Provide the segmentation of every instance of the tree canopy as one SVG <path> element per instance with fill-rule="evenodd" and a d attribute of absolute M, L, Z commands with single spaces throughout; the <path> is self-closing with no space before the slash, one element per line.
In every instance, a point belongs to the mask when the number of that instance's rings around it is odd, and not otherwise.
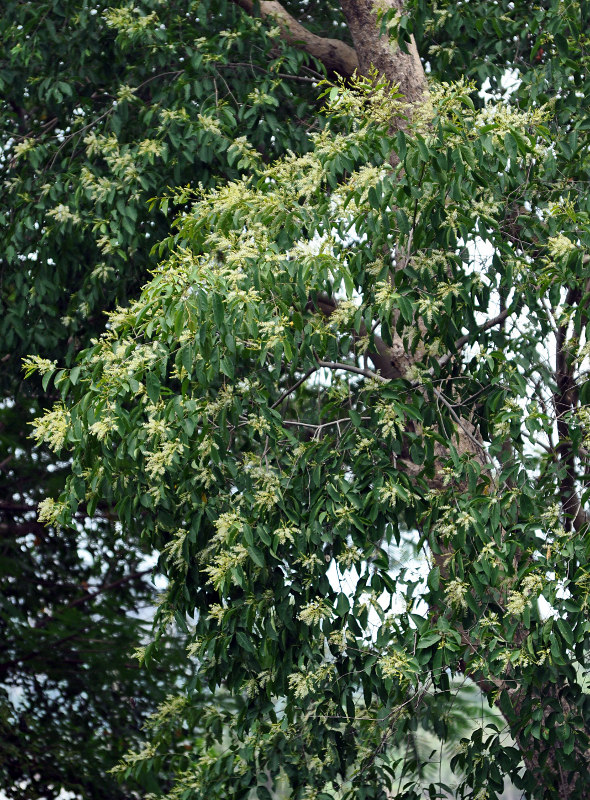
<path fill-rule="evenodd" d="M 29 421 L 55 401 L 57 392 L 38 381 L 22 381 L 21 358 L 35 354 L 72 367 L 76 353 L 104 330 L 106 311 L 136 295 L 148 276 L 150 248 L 170 233 L 167 209 L 149 206 L 149 199 L 175 186 L 236 178 L 241 172 L 227 148 L 242 135 L 273 159 L 289 148 L 302 152 L 317 95 L 311 81 L 322 77 L 306 54 L 285 45 L 266 27 L 231 4 L 161 3 L 42 2 L 6 2 L 0 22 L 0 167 L 2 190 L 0 205 L 0 394 L 0 520 L 2 657 L 0 661 L 1 705 L 0 784 L 17 797 L 29 798 L 64 788 L 92 797 L 129 796 L 106 772 L 137 736 L 146 715 L 174 688 L 177 669 L 170 658 L 152 675 L 140 671 L 130 652 L 146 638 L 146 609 L 156 601 L 144 555 L 152 552 L 131 529 L 122 531 L 105 497 L 90 515 L 81 507 L 69 532 L 40 525 L 34 511 L 39 500 L 58 495 L 69 465 L 45 447 L 33 450 Z"/>
<path fill-rule="evenodd" d="M 121 527 L 109 528 L 126 546 L 156 551 L 168 586 L 159 602 L 154 640 L 138 651 L 149 673 L 166 661 L 170 631 L 187 636 L 189 679 L 169 684 L 170 695 L 151 719 L 144 746 L 124 755 L 117 772 L 171 798 L 257 797 L 334 798 L 499 797 L 507 778 L 529 798 L 584 798 L 587 788 L 589 695 L 587 686 L 588 614 L 588 311 L 588 7 L 564 2 L 469 4 L 343 0 L 340 4 L 241 2 L 71 6 L 101 45 L 76 58 L 70 93 L 55 80 L 53 14 L 34 16 L 29 33 L 13 21 L 15 74 L 28 74 L 24 117 L 31 133 L 7 140 L 4 163 L 16 201 L 9 228 L 14 266 L 5 268 L 25 319 L 43 314 L 43 342 L 24 324 L 15 331 L 28 373 L 37 372 L 54 406 L 34 422 L 34 436 L 69 472 L 63 492 L 46 496 L 38 510 L 58 544 L 77 518 L 115 513 Z M 458 679 L 472 681 L 499 716 L 469 730 L 451 758 L 452 777 L 424 773 L 424 759 L 408 746 L 418 726 L 447 741 Z M 70 112 L 47 132 L 35 93 L 61 93 L 52 102 Z M 422 571 L 399 556 L 406 544 L 422 554 Z M 50 258 L 77 288 L 67 299 Z M 37 62 L 52 71 L 51 92 L 31 67 Z M 91 313 L 114 305 L 105 325 Z M 45 189 L 39 177 L 43 164 L 52 173 Z"/>

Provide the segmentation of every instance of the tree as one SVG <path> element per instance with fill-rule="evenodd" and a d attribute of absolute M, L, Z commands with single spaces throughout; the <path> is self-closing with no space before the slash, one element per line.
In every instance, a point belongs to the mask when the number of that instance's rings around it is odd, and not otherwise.
<path fill-rule="evenodd" d="M 105 312 L 137 294 L 148 276 L 151 245 L 170 234 L 166 208 L 149 208 L 149 200 L 170 186 L 196 181 L 208 186 L 240 175 L 227 145 L 242 134 L 274 158 L 289 148 L 306 149 L 307 107 L 317 99 L 311 76 L 319 78 L 306 55 L 279 42 L 234 5 L 144 2 L 140 4 L 42 0 L 34 3 L 6 2 L 0 23 L 0 167 L 2 190 L 0 205 L 0 393 L 0 583 L 0 622 L 3 646 L 0 661 L 0 786 L 13 797 L 58 796 L 62 787 L 88 798 L 129 796 L 130 786 L 119 787 L 107 771 L 137 739 L 144 719 L 175 686 L 185 642 L 168 640 L 166 663 L 151 675 L 139 670 L 131 652 L 147 638 L 148 610 L 157 597 L 150 578 L 151 545 L 135 530 L 121 529 L 105 496 L 90 510 L 82 506 L 68 530 L 45 529 L 34 513 L 39 500 L 59 495 L 69 465 L 47 447 L 32 449 L 30 420 L 52 405 L 59 393 L 40 381 L 22 381 L 21 359 L 34 353 L 72 367 L 76 353 L 104 330 Z M 246 54 L 230 34 L 239 23 L 256 48 Z M 222 116 L 210 117 L 216 101 L 226 103 Z"/>
<path fill-rule="evenodd" d="M 587 647 L 588 543 L 586 467 L 590 421 L 587 408 L 588 123 L 585 115 L 588 7 L 557 2 L 459 5 L 341 0 L 349 42 L 322 42 L 319 33 L 332 31 L 332 8 L 241 0 L 225 39 L 245 43 L 255 35 L 325 60 L 326 72 L 349 72 L 322 89 L 324 106 L 304 146 L 276 158 L 249 133 L 231 141 L 221 126 L 232 98 L 217 99 L 199 122 L 242 174 L 219 176 L 215 185 L 180 189 L 160 199 L 160 208 L 179 205 L 174 232 L 157 247 L 160 263 L 138 297 L 110 315 L 107 331 L 66 370 L 38 357 L 28 361 L 63 398 L 36 425 L 36 436 L 72 459 L 71 475 L 59 500 L 44 500 L 40 516 L 54 526 L 67 524 L 81 502 L 92 512 L 99 500 L 113 504 L 125 530 L 137 531 L 158 550 L 169 584 L 157 614 L 159 629 L 143 660 L 157 664 L 159 638 L 169 625 L 192 623 L 194 678 L 153 717 L 151 741 L 121 764 L 122 775 L 167 771 L 176 778 L 169 797 L 267 796 L 281 787 L 294 797 L 419 797 L 417 774 L 406 769 L 399 748 L 419 723 L 444 739 L 453 675 L 470 676 L 506 722 L 476 729 L 453 759 L 461 796 L 497 798 L 507 776 L 530 797 L 584 798 L 588 763 L 588 704 L 584 668 Z M 414 535 L 429 557 L 426 581 L 394 566 L 391 547 Z M 159 16 L 132 18 L 142 37 L 159 29 Z M 260 103 L 270 105 L 282 80 L 279 75 Z M 433 779 L 427 796 L 443 796 L 449 789 Z M 213 703 L 219 691 L 234 700 L 222 710 Z M 478 92 L 485 84 L 494 95 L 486 103 Z M 508 70 L 511 91 L 501 89 Z"/>

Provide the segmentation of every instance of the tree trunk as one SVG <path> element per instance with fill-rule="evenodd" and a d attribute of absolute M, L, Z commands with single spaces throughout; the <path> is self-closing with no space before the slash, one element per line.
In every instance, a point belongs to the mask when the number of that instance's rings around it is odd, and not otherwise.
<path fill-rule="evenodd" d="M 409 103 L 408 118 L 414 117 L 414 109 L 424 102 L 427 94 L 427 81 L 413 37 L 408 48 L 409 52 L 405 53 L 385 35 L 379 33 L 377 10 L 391 9 L 402 10 L 404 0 L 341 0 L 341 6 L 346 17 L 358 57 L 360 71 L 366 75 L 374 68 L 401 91 Z M 585 777 L 577 775 L 569 776 L 560 763 L 561 748 L 549 748 L 544 744 L 542 735 L 539 739 L 523 735 L 522 722 L 525 706 L 535 706 L 535 698 L 521 696 L 521 690 L 512 688 L 514 682 L 498 680 L 491 686 L 476 675 L 470 675 L 478 684 L 493 692 L 497 705 L 503 691 L 509 696 L 514 714 L 503 713 L 513 738 L 519 745 L 525 765 L 545 794 L 549 790 L 553 796 L 566 800 Z M 568 400 L 572 379 L 566 368 L 566 354 L 565 329 L 561 329 L 563 341 L 558 343 L 557 366 L 559 393 L 556 399 L 556 409 L 561 443 L 560 456 L 566 467 L 566 476 L 563 486 L 563 501 L 566 505 L 565 511 L 574 509 L 573 527 L 579 528 L 582 512 L 575 492 L 571 469 L 573 458 L 567 443 L 567 425 L 562 421 L 565 405 L 570 409 L 571 405 Z M 405 350 L 401 338 L 394 335 L 394 346 L 390 348 L 381 347 L 379 352 L 369 355 L 379 373 L 388 378 L 403 376 L 411 365 L 420 360 L 423 352 L 420 348 L 413 355 Z M 547 695 L 553 697 L 556 708 L 560 708 L 565 720 L 569 719 L 571 707 L 567 700 L 569 687 L 565 677 L 562 685 L 552 684 L 539 688 L 536 700 L 545 704 L 543 725 L 552 712 L 546 705 Z M 483 463 L 486 455 L 477 442 L 470 421 L 457 419 L 458 427 L 457 449 L 460 455 L 466 453 Z M 441 546 L 441 555 L 434 558 L 443 575 L 448 552 Z M 590 763 L 590 753 L 579 752 L 579 763 Z M 431 488 L 438 488 L 441 482 L 440 477 L 435 475 Z M 461 635 L 467 643 L 469 636 L 464 630 Z M 530 714 L 524 714 L 524 719 L 530 719 Z M 448 456 L 440 450 L 439 456 Z M 414 467 L 408 459 L 408 468 Z M 471 648 L 478 643 L 469 642 Z"/>

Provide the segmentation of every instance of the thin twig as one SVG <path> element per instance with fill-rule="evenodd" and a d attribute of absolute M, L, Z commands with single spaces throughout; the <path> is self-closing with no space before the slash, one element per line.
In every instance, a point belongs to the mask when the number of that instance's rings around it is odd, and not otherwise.
<path fill-rule="evenodd" d="M 321 77 L 317 78 L 313 78 L 299 75 L 293 75 L 277 72 L 272 72 L 258 65 L 247 62 L 231 62 L 227 63 L 215 62 L 215 66 L 218 68 L 237 68 L 250 67 L 253 71 L 257 71 L 272 77 L 277 77 L 282 79 L 317 84 Z"/>
<path fill-rule="evenodd" d="M 349 417 L 334 420 L 319 424 L 305 423 L 298 420 L 283 420 L 283 425 L 291 425 L 313 429 L 317 432 L 326 427 L 352 422 Z M 367 420 L 371 417 L 361 417 L 361 420 Z"/>
<path fill-rule="evenodd" d="M 318 370 L 315 367 L 310 369 L 298 380 L 290 387 L 283 392 L 275 403 L 271 406 L 271 410 L 277 407 L 293 392 L 313 374 Z"/>
<path fill-rule="evenodd" d="M 110 114 L 118 107 L 114 104 L 97 118 L 88 123 L 80 129 L 76 130 L 66 137 L 51 159 L 49 167 L 51 169 L 58 155 L 71 139 L 83 133 L 90 128 L 94 126 Z M 178 76 L 184 72 L 184 70 L 178 70 L 174 71 L 168 71 L 151 77 L 132 89 L 133 95 L 144 86 L 156 79 L 170 75 L 174 75 Z"/>
<path fill-rule="evenodd" d="M 467 437 L 471 440 L 484 456 L 484 460 L 488 461 L 488 455 L 482 444 L 474 437 L 464 425 L 460 418 L 455 411 L 452 405 L 444 396 L 440 391 L 433 387 L 432 388 L 435 395 L 447 408 L 455 421 L 463 431 Z"/>
<path fill-rule="evenodd" d="M 507 308 L 495 317 L 489 320 L 480 327 L 473 333 L 467 334 L 456 340 L 455 347 L 458 351 L 466 344 L 468 343 L 473 336 L 484 332 L 504 321 L 512 312 L 512 308 Z M 439 368 L 447 364 L 453 354 L 447 353 L 438 360 Z"/>
<path fill-rule="evenodd" d="M 124 584 L 144 576 L 152 572 L 152 568 L 137 571 L 124 576 L 108 584 L 106 584 L 100 587 L 95 591 L 86 593 L 86 594 L 74 600 L 65 606 L 58 609 L 58 612 L 64 608 L 69 608 L 77 606 L 87 601 L 93 600 L 100 595 Z"/>
<path fill-rule="evenodd" d="M 319 360 L 316 355 L 317 362 L 320 367 L 335 370 L 339 369 L 362 375 L 370 379 L 376 380 L 383 383 L 389 383 L 390 379 L 386 378 L 379 374 L 369 369 L 359 367 L 341 362 L 331 362 Z"/>

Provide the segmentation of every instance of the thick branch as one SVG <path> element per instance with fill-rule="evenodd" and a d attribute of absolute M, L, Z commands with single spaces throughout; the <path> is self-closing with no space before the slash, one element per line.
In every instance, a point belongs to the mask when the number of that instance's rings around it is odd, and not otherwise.
<path fill-rule="evenodd" d="M 396 85 L 408 101 L 409 109 L 422 101 L 427 90 L 427 83 L 424 71 L 413 37 L 408 48 L 408 53 L 403 52 L 393 44 L 389 36 L 380 33 L 377 17 L 376 9 L 385 10 L 389 7 L 399 12 L 403 6 L 403 0 L 382 0 L 378 3 L 373 0 L 341 0 L 341 6 L 347 20 L 358 57 L 361 73 L 367 75 L 371 67 L 375 67 L 387 80 Z"/>
<path fill-rule="evenodd" d="M 262 0 L 259 4 L 261 18 L 272 19 L 280 28 L 285 41 L 303 50 L 323 63 L 329 73 L 337 73 L 345 77 L 351 76 L 359 66 L 359 60 L 354 49 L 340 40 L 317 36 L 306 29 L 286 11 L 280 3 L 275 0 Z M 238 5 L 251 15 L 255 13 L 255 5 L 254 0 L 233 0 Z"/>
<path fill-rule="evenodd" d="M 507 308 L 502 311 L 495 317 L 490 319 L 480 326 L 474 333 L 466 334 L 456 340 L 455 347 L 458 350 L 462 349 L 472 338 L 500 324 L 512 313 L 513 309 L 511 308 Z M 439 366 L 442 367 L 446 365 L 453 355 L 448 353 L 438 359 Z"/>
<path fill-rule="evenodd" d="M 570 438 L 567 414 L 577 406 L 577 393 L 575 381 L 572 374 L 570 349 L 567 340 L 567 324 L 563 324 L 558 327 L 556 342 L 556 373 L 557 391 L 554 396 L 558 442 L 557 452 L 564 469 L 564 476 L 561 482 L 561 505 L 566 516 L 565 527 L 567 531 L 573 527 L 577 532 L 587 522 L 586 515 L 582 509 L 576 487 L 575 457 Z M 569 289 L 565 302 L 567 306 L 579 303 L 581 298 L 581 293 L 579 289 Z"/>
<path fill-rule="evenodd" d="M 53 621 L 66 609 L 72 608 L 94 600 L 100 595 L 115 589 L 124 584 L 138 579 L 151 572 L 150 568 L 128 574 L 108 584 L 98 587 L 95 591 L 87 593 L 60 607 L 52 614 L 46 616 L 34 627 L 43 628 Z"/>
<path fill-rule="evenodd" d="M 374 348 L 369 349 L 366 354 L 379 374 L 378 380 L 384 379 L 389 380 L 404 376 L 416 359 L 411 357 L 406 351 L 401 339 L 395 332 L 392 347 L 388 346 L 381 337 L 376 334 L 372 337 Z M 316 310 L 328 317 L 337 309 L 337 302 L 323 292 L 308 301 L 306 310 Z M 361 322 L 359 333 L 355 335 L 355 339 L 366 337 L 368 333 L 364 322 Z"/>

